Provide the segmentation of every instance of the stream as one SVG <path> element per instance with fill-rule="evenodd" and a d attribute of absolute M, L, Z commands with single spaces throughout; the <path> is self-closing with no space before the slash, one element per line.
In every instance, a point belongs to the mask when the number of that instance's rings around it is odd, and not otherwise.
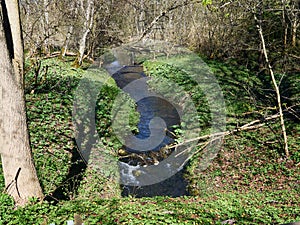
<path fill-rule="evenodd" d="M 146 76 L 141 65 L 134 65 L 122 66 L 117 60 L 104 67 L 115 81 L 118 87 L 130 96 L 136 103 L 136 109 L 140 116 L 140 120 L 138 124 L 138 135 L 131 134 L 126 137 L 124 148 L 127 154 L 123 157 L 120 157 L 121 166 L 120 171 L 121 180 L 123 179 L 127 184 L 129 179 L 133 185 L 121 185 L 122 189 L 122 196 L 132 195 L 136 197 L 168 196 L 175 197 L 188 195 L 187 188 L 187 183 L 183 176 L 182 167 L 177 171 L 172 171 L 173 175 L 166 179 L 159 182 L 154 182 L 150 185 L 135 185 L 135 177 L 130 175 L 128 171 L 125 172 L 127 165 L 144 168 L 148 166 L 157 166 L 171 154 L 172 150 L 164 148 L 174 142 L 173 125 L 180 125 L 180 116 L 178 113 L 178 109 L 166 100 L 153 92 L 149 87 L 147 82 L 150 78 Z M 164 174 L 164 170 L 175 170 L 167 163 L 168 167 L 160 167 L 156 168 L 158 172 Z M 127 163 L 126 167 L 122 168 L 123 163 Z"/>

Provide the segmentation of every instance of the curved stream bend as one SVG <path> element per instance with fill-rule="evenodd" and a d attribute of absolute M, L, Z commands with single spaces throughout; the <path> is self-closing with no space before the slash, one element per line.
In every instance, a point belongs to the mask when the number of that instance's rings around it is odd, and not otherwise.
<path fill-rule="evenodd" d="M 106 67 L 106 68 L 116 82 L 119 88 L 130 95 L 136 102 L 138 111 L 140 115 L 140 120 L 138 124 L 139 133 L 136 135 L 131 134 L 126 137 L 125 142 L 125 151 L 138 154 L 140 158 L 143 157 L 145 161 L 150 161 L 156 165 L 159 161 L 164 160 L 164 157 L 160 157 L 158 153 L 165 146 L 175 142 L 171 134 L 173 130 L 172 126 L 180 124 L 180 117 L 178 113 L 178 109 L 166 100 L 149 90 L 147 80 L 149 80 L 143 72 L 143 67 L 139 65 L 127 66 L 120 66 L 117 60 Z M 123 194 L 124 196 L 132 194 L 138 197 L 149 196 L 156 196 L 160 195 L 176 197 L 178 196 L 187 195 L 186 186 L 187 184 L 183 177 L 183 172 L 177 169 L 175 175 L 161 182 L 145 186 L 138 186 L 123 185 Z M 141 166 L 137 158 L 125 157 L 121 161 L 120 172 L 122 183 L 135 183 L 136 179 L 134 175 L 127 166 L 122 168 L 123 163 L 139 167 Z M 165 173 L 161 170 L 175 169 L 171 167 L 169 168 L 162 167 L 158 173 Z"/>

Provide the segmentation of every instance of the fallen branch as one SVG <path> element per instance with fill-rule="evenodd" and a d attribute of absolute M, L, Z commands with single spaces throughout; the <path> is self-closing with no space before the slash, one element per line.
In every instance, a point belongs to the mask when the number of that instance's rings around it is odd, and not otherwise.
<path fill-rule="evenodd" d="M 257 129 L 262 127 L 266 125 L 266 123 L 265 122 L 276 119 L 280 118 L 280 114 L 276 114 L 268 117 L 266 117 L 262 119 L 258 119 L 250 122 L 242 126 L 232 130 L 228 131 L 220 132 L 202 136 L 191 139 L 189 139 L 181 143 L 174 145 L 172 145 L 168 146 L 169 149 L 181 146 L 192 142 L 199 141 L 203 141 L 209 139 L 211 140 L 209 140 L 203 143 L 203 142 L 191 147 L 189 147 L 175 156 L 176 157 L 180 156 L 180 155 L 193 150 L 195 146 L 196 147 L 202 146 L 198 149 L 192 154 L 194 155 L 206 148 L 209 144 L 225 136 L 237 133 L 243 131 L 245 131 Z M 293 107 L 298 106 L 298 104 L 296 104 L 285 109 L 284 111 L 288 112 L 292 114 L 294 113 Z M 190 157 L 186 160 L 186 162 L 188 161 Z"/>
<path fill-rule="evenodd" d="M 189 143 L 202 140 L 211 139 L 209 142 L 215 141 L 216 140 L 222 137 L 233 134 L 239 132 L 244 131 L 257 129 L 266 125 L 266 123 L 265 122 L 279 118 L 280 118 L 280 114 L 276 114 L 259 120 L 255 120 L 242 126 L 232 130 L 228 131 L 220 132 L 206 135 L 190 139 L 178 144 L 170 146 L 168 147 L 171 148 L 178 147 L 186 144 Z"/>
<path fill-rule="evenodd" d="M 45 56 L 44 55 L 43 59 L 47 59 L 59 57 L 61 56 L 61 51 L 55 51 L 57 52 L 53 52 L 51 55 Z M 95 60 L 90 57 L 89 56 L 90 52 L 89 52 L 83 56 L 83 60 L 87 60 L 93 63 L 94 61 Z M 67 52 L 66 51 L 65 56 L 70 56 L 74 57 L 78 56 L 78 53 L 72 52 Z"/>
<path fill-rule="evenodd" d="M 44 56 L 43 59 L 46 59 L 58 57 L 61 55 L 61 51 L 57 51 L 52 53 L 51 54 L 51 55 Z M 65 56 L 77 56 L 77 54 L 73 52 L 67 52 L 66 51 Z"/>

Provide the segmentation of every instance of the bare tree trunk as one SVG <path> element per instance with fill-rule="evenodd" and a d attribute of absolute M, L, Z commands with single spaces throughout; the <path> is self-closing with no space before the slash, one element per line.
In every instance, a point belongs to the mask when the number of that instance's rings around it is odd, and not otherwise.
<path fill-rule="evenodd" d="M 282 0 L 283 9 L 282 12 L 282 21 L 284 32 L 284 37 L 283 42 L 284 46 L 284 50 L 285 52 L 287 48 L 288 32 L 288 27 L 286 21 L 286 1 L 284 0 Z"/>
<path fill-rule="evenodd" d="M 291 30 L 291 43 L 292 47 L 296 47 L 297 39 L 297 30 L 299 26 L 299 10 L 300 2 L 297 0 L 292 0 L 290 1 L 289 2 L 289 10 L 286 10 L 286 13 L 288 18 L 290 22 Z M 285 2 L 286 4 L 285 0 L 282 0 L 284 4 Z"/>
<path fill-rule="evenodd" d="M 73 25 L 70 25 L 69 30 L 68 28 L 68 32 L 65 39 L 64 45 L 61 50 L 61 57 L 65 57 L 66 53 L 68 49 L 71 37 L 73 33 L 73 29 L 74 29 Z"/>
<path fill-rule="evenodd" d="M 78 10 L 78 8 L 76 2 L 71 1 L 70 4 L 71 4 L 70 7 L 73 12 L 74 10 L 73 19 L 73 20 L 69 26 L 64 43 L 64 44 L 61 50 L 61 54 L 60 57 L 65 57 L 66 53 L 68 49 L 71 37 L 73 34 L 74 28 L 74 24 L 77 18 Z"/>
<path fill-rule="evenodd" d="M 5 181 L 6 191 L 9 194 L 15 199 L 16 204 L 21 205 L 25 204 L 31 196 L 40 198 L 43 196 L 34 165 L 30 147 L 28 131 L 26 120 L 25 102 L 23 80 L 23 50 L 19 15 L 18 0 L 1 0 L 0 11 L 0 94 L 1 98 L 0 111 L 0 151 Z"/>
<path fill-rule="evenodd" d="M 291 3 L 292 7 L 291 8 L 291 14 L 290 12 L 291 21 L 292 39 L 292 46 L 295 47 L 296 47 L 297 37 L 297 30 L 299 26 L 299 10 L 300 4 L 299 0 L 293 0 Z"/>
<path fill-rule="evenodd" d="M 10 28 L 12 39 L 12 43 L 9 44 L 13 44 L 13 50 L 14 55 L 12 59 L 12 62 L 14 67 L 14 71 L 18 72 L 20 74 L 19 75 L 15 77 L 16 78 L 18 83 L 23 83 L 23 67 L 24 63 L 23 52 L 23 44 L 22 33 L 20 23 L 20 17 L 15 15 L 20 15 L 18 5 L 16 5 L 15 1 L 4 1 L 6 5 L 8 16 L 8 20 Z"/>
<path fill-rule="evenodd" d="M 141 0 L 139 6 L 140 8 L 139 9 L 137 27 L 138 29 L 138 35 L 139 35 L 144 32 L 145 26 L 146 22 L 147 23 L 145 8 L 146 8 L 145 6 L 145 2 L 142 0 Z"/>
<path fill-rule="evenodd" d="M 50 54 L 49 45 L 49 1 L 47 0 L 43 0 L 44 11 L 43 14 L 44 17 L 41 22 L 42 22 L 43 31 L 44 37 L 44 44 L 43 42 L 44 52 L 47 56 L 48 55 Z"/>
<path fill-rule="evenodd" d="M 79 42 L 79 52 L 78 61 L 78 65 L 81 65 L 83 60 L 84 52 L 86 48 L 86 43 L 87 37 L 93 25 L 94 7 L 94 0 L 87 0 L 87 4 L 85 12 L 84 10 L 83 1 L 81 1 L 81 8 L 83 9 L 85 18 L 84 19 L 84 27 L 83 34 Z"/>
<path fill-rule="evenodd" d="M 296 17 L 292 24 L 292 46 L 295 47 L 296 47 L 297 39 L 297 29 L 299 25 L 298 21 L 298 17 L 297 19 Z"/>
<path fill-rule="evenodd" d="M 289 157 L 289 153 L 287 137 L 285 125 L 282 108 L 281 101 L 281 96 L 279 88 L 276 81 L 272 67 L 269 61 L 269 60 L 265 43 L 265 41 L 261 24 L 261 20 L 260 22 L 254 12 L 254 18 L 257 23 L 257 27 L 260 37 L 262 44 L 263 51 L 266 62 L 271 76 L 272 82 L 274 86 L 275 91 L 277 96 L 277 102 L 279 111 L 281 126 L 284 142 L 284 148 L 286 156 Z"/>

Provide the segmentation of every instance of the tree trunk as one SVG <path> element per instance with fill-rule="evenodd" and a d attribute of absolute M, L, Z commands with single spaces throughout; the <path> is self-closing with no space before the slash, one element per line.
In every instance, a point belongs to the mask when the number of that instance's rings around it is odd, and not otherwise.
<path fill-rule="evenodd" d="M 295 19 L 292 24 L 292 46 L 295 47 L 296 47 L 297 39 L 297 33 L 298 23 L 297 18 L 293 18 Z"/>
<path fill-rule="evenodd" d="M 78 60 L 78 65 L 81 65 L 83 60 L 84 52 L 86 47 L 86 43 L 87 37 L 91 29 L 93 24 L 94 8 L 94 0 L 88 0 L 87 3 L 86 9 L 84 13 L 85 14 L 84 23 L 84 27 L 83 34 L 79 42 L 79 56 L 77 62 Z M 81 4 L 82 6 L 83 9 L 83 0 Z"/>
<path fill-rule="evenodd" d="M 282 0 L 283 9 L 282 12 L 282 23 L 284 31 L 283 43 L 284 45 L 284 52 L 285 52 L 287 48 L 288 34 L 288 28 L 286 20 L 286 1 L 284 0 Z"/>
<path fill-rule="evenodd" d="M 299 24 L 299 10 L 300 2 L 297 0 L 291 0 L 293 1 L 289 1 L 289 10 L 287 10 L 287 16 L 290 22 L 291 32 L 291 43 L 292 47 L 296 47 L 297 39 L 297 31 Z M 282 1 L 285 2 L 284 0 Z"/>
<path fill-rule="evenodd" d="M 23 80 L 23 48 L 21 34 L 18 0 L 1 0 L 0 11 L 0 94 L 1 98 L 0 111 L 0 152 L 5 181 L 6 192 L 13 197 L 17 205 L 22 205 L 26 203 L 30 197 L 36 197 L 41 198 L 43 195 L 37 176 L 32 157 L 29 140 L 28 130 L 26 120 L 25 102 Z"/>
<path fill-rule="evenodd" d="M 71 4 L 70 8 L 71 8 L 73 12 L 74 10 L 73 18 L 74 16 L 73 21 L 69 26 L 67 34 L 65 40 L 64 44 L 61 50 L 61 58 L 65 57 L 67 51 L 69 46 L 70 40 L 73 34 L 74 28 L 74 24 L 77 19 L 78 9 L 77 4 L 74 2 L 69 3 Z"/>
<path fill-rule="evenodd" d="M 137 28 L 138 36 L 144 32 L 146 21 L 145 8 L 144 10 L 145 4 L 143 0 L 141 0 L 139 6 L 140 7 L 138 11 L 139 13 L 138 12 L 137 24 Z"/>
<path fill-rule="evenodd" d="M 70 25 L 69 30 L 68 28 L 68 32 L 65 39 L 64 45 L 61 50 L 61 57 L 65 57 L 66 53 L 67 52 L 71 37 L 73 33 L 73 29 L 74 29 L 73 25 Z"/>
<path fill-rule="evenodd" d="M 41 20 L 42 24 L 44 38 L 43 45 L 43 53 L 48 56 L 49 54 L 50 56 L 49 41 L 49 1 L 47 0 L 43 0 L 43 4 L 44 10 L 43 15 L 43 19 Z"/>

